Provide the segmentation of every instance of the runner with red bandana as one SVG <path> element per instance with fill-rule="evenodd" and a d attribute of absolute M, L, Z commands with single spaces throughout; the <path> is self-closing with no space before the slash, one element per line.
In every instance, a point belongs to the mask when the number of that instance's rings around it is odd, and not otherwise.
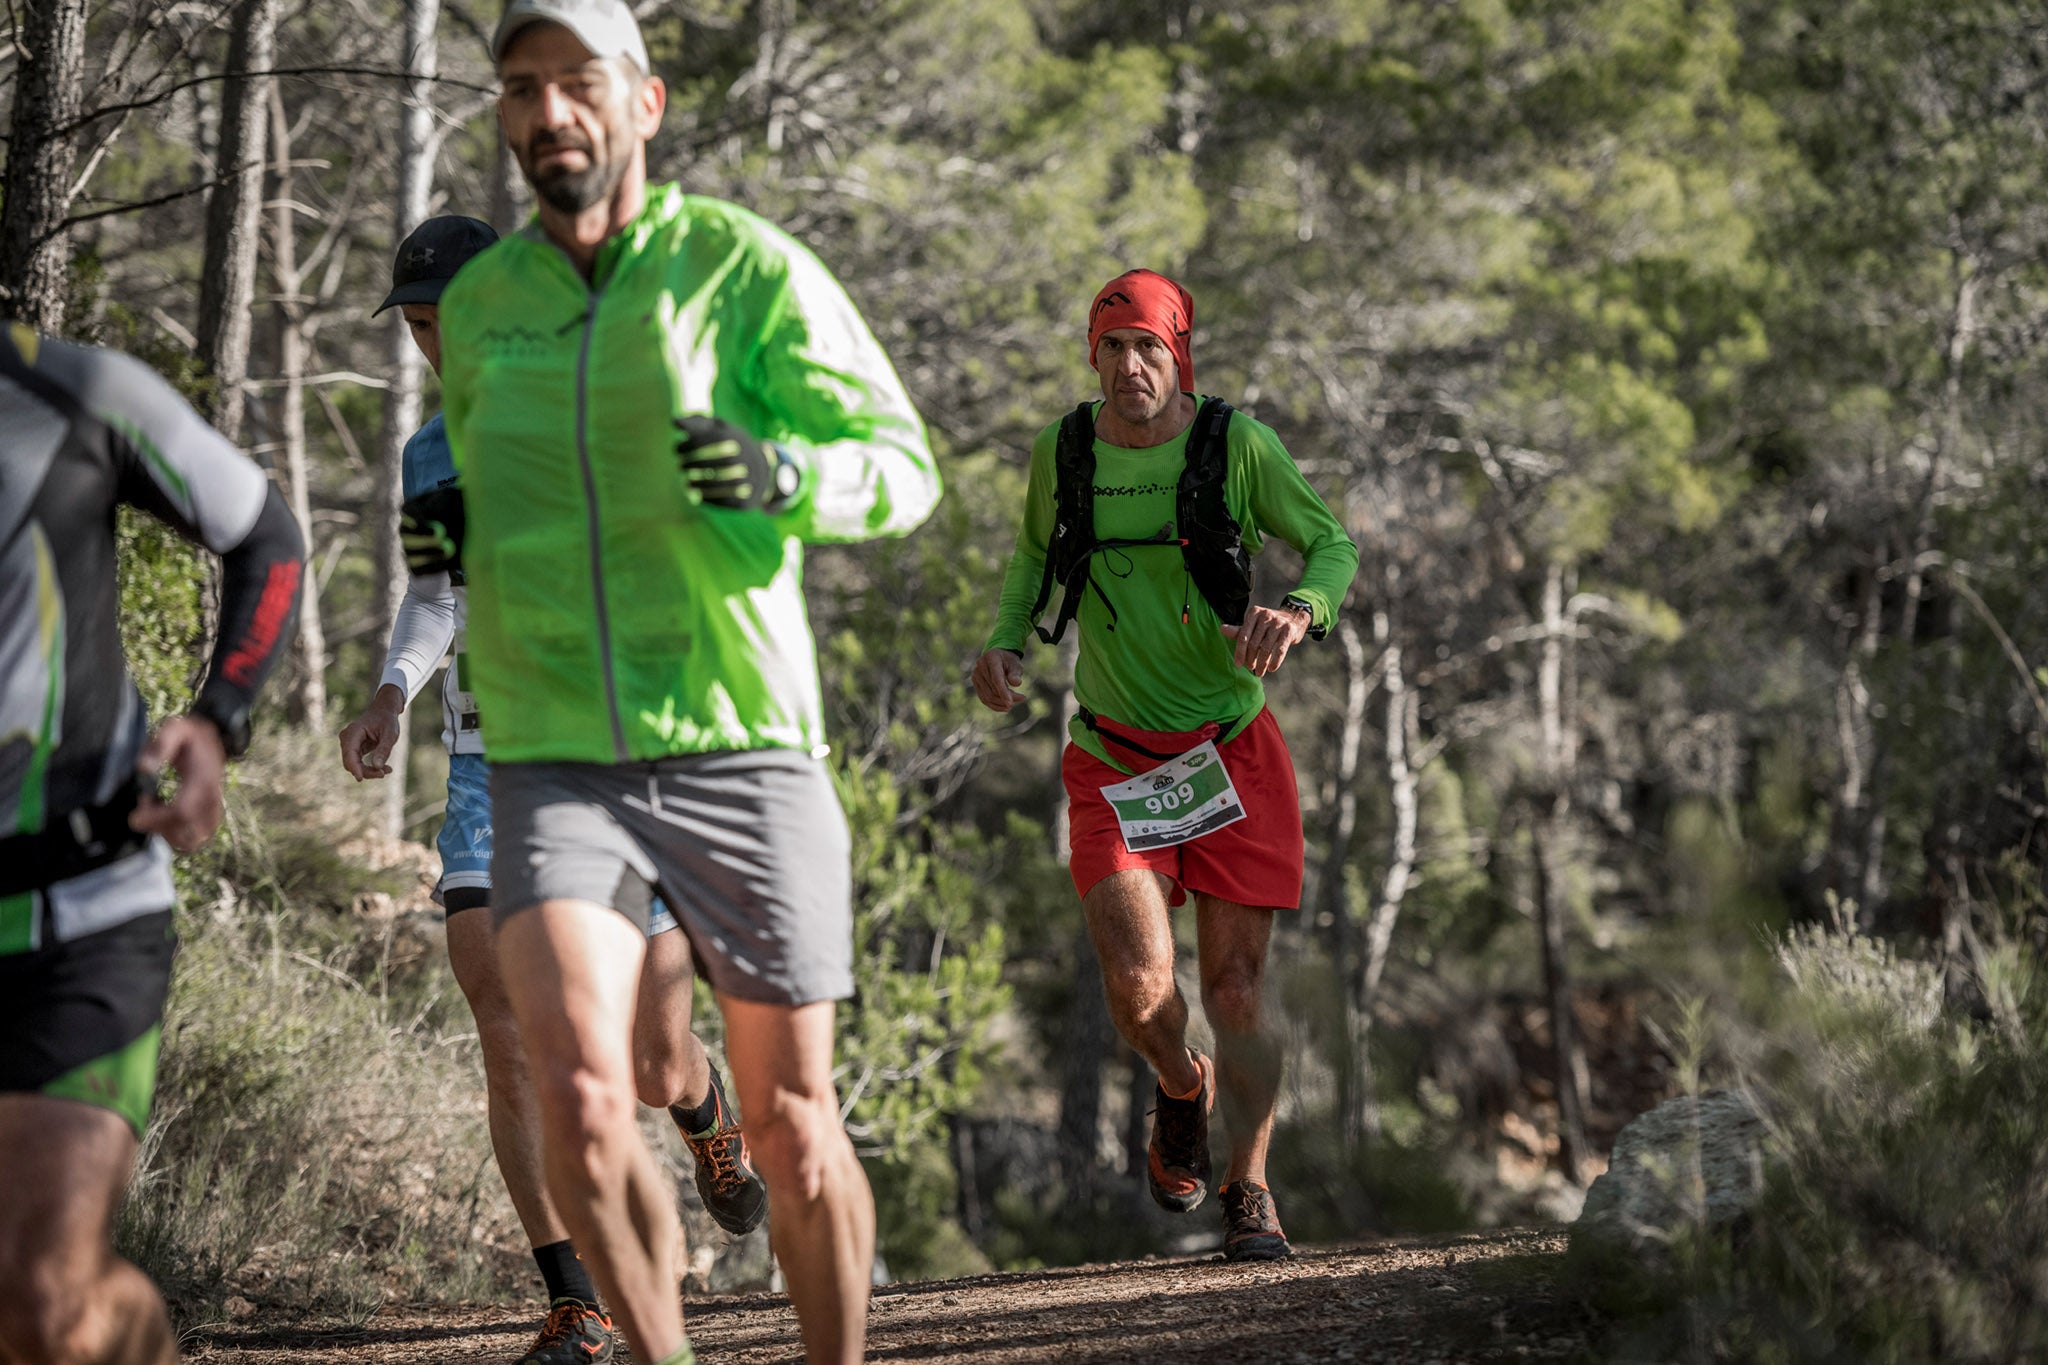
<path fill-rule="evenodd" d="M 1049 644 L 1078 620 L 1077 713 L 1061 768 L 1070 803 L 1071 867 L 1118 1030 L 1159 1076 L 1147 1179 L 1154 1199 L 1173 1212 L 1192 1212 L 1208 1193 L 1208 1118 L 1220 1093 L 1233 1151 L 1219 1190 L 1228 1260 L 1269 1260 L 1290 1255 L 1264 1171 L 1281 1074 L 1279 1051 L 1263 1027 L 1260 1005 L 1273 910 L 1299 906 L 1304 845 L 1293 765 L 1261 684 L 1305 637 L 1323 637 L 1356 571 L 1358 551 L 1269 427 L 1193 389 L 1193 301 L 1182 286 L 1152 271 L 1133 270 L 1105 285 L 1090 310 L 1089 354 L 1104 395 L 1041 432 L 1033 447 L 1025 514 L 1004 582 L 996 627 L 972 674 L 977 696 L 998 713 L 1023 701 L 1022 645 L 1033 628 Z M 1202 1002 L 1215 1038 L 1215 1060 L 1187 1045 L 1187 1008 L 1175 982 L 1171 909 L 1194 897 Z M 1250 558 L 1270 533 L 1290 543 L 1305 559 L 1300 581 L 1277 608 L 1250 605 Z M 1057 585 L 1064 594 L 1051 628 L 1039 623 Z"/>

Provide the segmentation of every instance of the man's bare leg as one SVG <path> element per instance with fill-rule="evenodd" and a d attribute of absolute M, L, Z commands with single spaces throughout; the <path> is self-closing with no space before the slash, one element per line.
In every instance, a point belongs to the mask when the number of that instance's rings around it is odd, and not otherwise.
<path fill-rule="evenodd" d="M 1126 870 L 1101 879 L 1083 898 L 1084 912 L 1101 966 L 1108 1008 L 1119 1034 L 1151 1065 L 1169 1095 L 1189 1095 L 1202 1082 L 1186 1043 L 1188 1011 L 1174 976 L 1175 949 L 1165 877 L 1147 870 Z"/>
<path fill-rule="evenodd" d="M 450 915 L 446 923 L 447 945 L 454 974 L 469 1004 L 478 1033 L 485 1071 L 490 1135 L 497 1164 L 529 1245 L 538 1249 L 570 1238 L 549 1197 L 543 1173 L 540 1116 L 516 1019 L 499 970 L 489 907 L 476 907 Z"/>
<path fill-rule="evenodd" d="M 627 916 L 589 901 L 553 900 L 515 912 L 497 926 L 500 970 L 521 1031 L 540 1114 L 546 1184 L 554 1203 L 638 1359 L 656 1362 L 677 1351 L 684 1342 L 676 1260 L 680 1231 L 670 1196 L 635 1125 L 636 1099 L 632 1038 L 646 938 Z"/>
<path fill-rule="evenodd" d="M 1197 901 L 1198 959 L 1204 1010 L 1215 1037 L 1219 1100 L 1231 1142 L 1231 1159 L 1222 1184 L 1250 1178 L 1263 1183 L 1282 1070 L 1281 1046 L 1263 1028 L 1262 1007 L 1264 973 L 1274 914 L 1273 910 L 1246 906 L 1201 894 Z"/>
<path fill-rule="evenodd" d="M 691 1030 L 693 962 L 686 934 L 678 928 L 647 938 L 634 1026 L 634 1056 L 637 1093 L 642 1104 L 665 1109 L 674 1104 L 691 1109 L 706 1100 L 711 1084 L 711 1066 L 703 1045 Z"/>
<path fill-rule="evenodd" d="M 800 1323 L 808 1365 L 853 1365 L 863 1358 L 875 1233 L 874 1197 L 841 1122 L 832 1075 L 835 1005 L 828 1001 L 793 1007 L 743 1001 L 721 994 L 718 999 L 727 1025 L 727 1053 L 755 1160 L 769 1190 L 771 1246 L 783 1269 Z"/>
<path fill-rule="evenodd" d="M 175 1342 L 161 1295 L 141 1270 L 113 1253 L 111 1224 L 138 1150 L 133 1131 L 121 1116 L 76 1101 L 21 1094 L 0 1095 L 0 1152 L 7 1153 L 7 1193 L 0 1200 L 0 1313 L 0 1358 L 37 1365 L 170 1365 L 177 1360 Z"/>

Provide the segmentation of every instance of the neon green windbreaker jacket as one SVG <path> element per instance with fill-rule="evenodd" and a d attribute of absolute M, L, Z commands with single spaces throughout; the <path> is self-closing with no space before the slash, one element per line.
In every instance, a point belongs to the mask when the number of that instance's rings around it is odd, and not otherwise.
<path fill-rule="evenodd" d="M 886 356 L 837 282 L 803 245 L 743 208 L 652 186 L 643 212 L 600 248 L 589 283 L 535 222 L 467 263 L 441 299 L 445 420 L 465 501 L 469 634 L 466 666 L 493 761 L 623 762 L 718 750 L 819 747 L 823 741 L 819 678 L 800 585 L 802 543 L 905 534 L 925 518 L 941 491 L 923 425 Z M 693 499 L 677 466 L 675 417 L 708 412 L 787 448 L 804 473 L 797 497 L 776 515 L 706 506 Z"/>

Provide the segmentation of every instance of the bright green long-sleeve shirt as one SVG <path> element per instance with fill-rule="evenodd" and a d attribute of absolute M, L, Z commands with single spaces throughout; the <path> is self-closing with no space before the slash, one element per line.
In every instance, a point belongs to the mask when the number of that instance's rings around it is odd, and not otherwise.
<path fill-rule="evenodd" d="M 1262 681 L 1233 662 L 1235 642 L 1221 633 L 1218 616 L 1191 583 L 1179 548 L 1164 546 L 1097 553 L 1090 569 L 1108 604 L 1092 590 L 1084 592 L 1076 619 L 1080 632 L 1074 691 L 1080 703 L 1104 719 L 1140 729 L 1186 733 L 1212 721 L 1236 723 L 1225 738 L 1255 718 L 1265 701 Z M 1270 428 L 1238 411 L 1230 419 L 1225 501 L 1250 553 L 1257 553 L 1266 534 L 1280 537 L 1304 556 L 1303 574 L 1292 594 L 1312 606 L 1315 626 L 1328 627 L 1356 572 L 1359 551 Z M 1097 440 L 1093 504 L 1097 539 L 1151 537 L 1177 519 L 1176 495 L 1189 433 L 1155 447 L 1134 450 Z M 1032 631 L 1031 609 L 1040 585 L 1055 515 L 1057 422 L 1044 429 L 1034 442 L 1024 516 L 1002 588 L 997 624 L 985 647 L 1022 651 Z M 1078 721 L 1070 731 L 1076 744 L 1116 766 L 1126 766 Z M 1046 611 L 1056 611 L 1063 589 L 1056 583 Z"/>
<path fill-rule="evenodd" d="M 469 261 L 441 299 L 446 425 L 467 509 L 468 681 L 493 760 L 620 762 L 719 750 L 822 745 L 819 675 L 801 588 L 802 543 L 905 534 L 927 516 L 941 489 L 922 423 L 887 358 L 841 287 L 805 247 L 745 209 L 652 186 L 643 212 L 599 249 L 589 281 L 535 223 Z M 804 472 L 798 496 L 775 515 L 705 505 L 692 497 L 678 468 L 676 417 L 707 412 L 788 449 Z"/>

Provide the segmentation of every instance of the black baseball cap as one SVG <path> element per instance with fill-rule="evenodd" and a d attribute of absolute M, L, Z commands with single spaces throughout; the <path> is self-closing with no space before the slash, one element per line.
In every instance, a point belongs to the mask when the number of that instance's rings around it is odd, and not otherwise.
<path fill-rule="evenodd" d="M 392 274 L 393 288 L 372 316 L 402 304 L 437 304 L 448 283 L 463 264 L 500 239 L 491 225 L 471 217 L 444 214 L 424 221 L 400 244 L 394 260 Z"/>

